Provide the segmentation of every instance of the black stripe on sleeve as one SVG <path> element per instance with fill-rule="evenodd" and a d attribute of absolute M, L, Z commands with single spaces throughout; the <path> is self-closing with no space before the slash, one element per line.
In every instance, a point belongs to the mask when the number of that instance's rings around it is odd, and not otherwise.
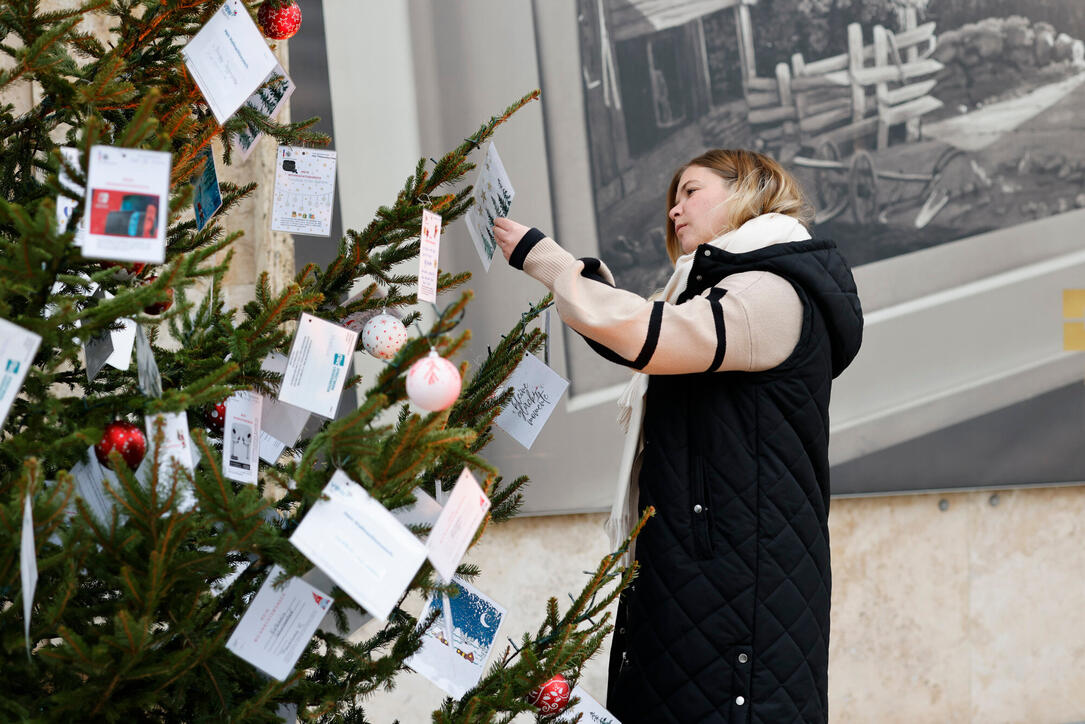
<path fill-rule="evenodd" d="M 666 303 L 662 301 L 654 302 L 649 322 L 646 340 L 637 358 L 631 361 L 622 357 L 609 348 L 582 334 L 581 335 L 592 349 L 606 360 L 639 370 L 645 367 L 653 355 L 657 345 L 661 329 L 663 310 Z"/>
<path fill-rule="evenodd" d="M 527 231 L 517 244 L 510 256 L 509 261 L 510 266 L 519 270 L 523 270 L 523 265 L 528 255 L 535 245 L 545 237 L 545 234 L 538 229 L 533 227 Z"/>
<path fill-rule="evenodd" d="M 637 358 L 632 362 L 631 366 L 638 370 L 644 368 L 650 360 L 654 353 L 657 345 L 661 329 L 663 312 L 665 304 L 665 301 L 656 301 L 653 306 L 649 322 L 646 340 Z"/>
<path fill-rule="evenodd" d="M 728 290 L 716 287 L 712 289 L 707 296 L 711 306 L 717 339 L 717 347 L 713 360 L 706 371 L 711 372 L 715 370 L 722 364 L 726 349 L 726 333 L 722 305 L 720 300 L 725 296 Z"/>

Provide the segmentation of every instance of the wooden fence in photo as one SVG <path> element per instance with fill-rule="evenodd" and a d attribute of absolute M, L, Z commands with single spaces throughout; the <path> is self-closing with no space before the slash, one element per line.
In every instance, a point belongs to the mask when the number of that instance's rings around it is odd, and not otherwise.
<path fill-rule="evenodd" d="M 907 29 L 897 34 L 881 26 L 874 26 L 872 44 L 864 45 L 862 28 L 857 22 L 848 26 L 848 52 L 807 63 L 800 53 L 792 56 L 791 63 L 777 64 L 774 78 L 748 77 L 745 81 L 748 120 L 757 137 L 774 146 L 818 149 L 828 144 L 837 147 L 844 143 L 864 138 L 873 138 L 878 150 L 888 147 L 890 127 L 906 123 L 909 139 L 917 139 L 922 116 L 941 106 L 942 102 L 930 95 L 937 81 L 931 77 L 942 69 L 942 64 L 930 57 L 936 45 L 935 22 L 916 25 L 914 10 L 908 16 Z"/>

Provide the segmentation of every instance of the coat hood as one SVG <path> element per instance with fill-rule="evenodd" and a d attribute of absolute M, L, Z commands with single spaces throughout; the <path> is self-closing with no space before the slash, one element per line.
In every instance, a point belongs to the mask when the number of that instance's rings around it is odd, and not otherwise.
<path fill-rule="evenodd" d="M 800 286 L 809 298 L 817 305 L 828 331 L 832 352 L 832 374 L 835 379 L 848 366 L 858 353 L 862 341 L 863 315 L 852 272 L 833 241 L 811 239 L 775 244 L 744 253 L 731 253 L 703 245 L 697 249 L 688 285 L 678 301 L 684 301 L 714 285 L 725 276 L 745 271 L 764 270 L 777 274 Z"/>

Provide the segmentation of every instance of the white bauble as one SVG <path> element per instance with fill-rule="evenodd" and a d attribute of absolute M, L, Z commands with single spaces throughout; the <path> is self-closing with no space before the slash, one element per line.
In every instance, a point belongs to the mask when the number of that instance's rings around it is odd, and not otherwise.
<path fill-rule="evenodd" d="M 407 374 L 406 381 L 406 388 L 409 399 L 416 406 L 429 412 L 444 410 L 455 402 L 461 391 L 461 378 L 458 370 L 454 364 L 440 356 L 434 349 L 429 355 L 413 364 Z"/>
<path fill-rule="evenodd" d="M 407 340 L 407 330 L 399 319 L 391 315 L 382 313 L 372 318 L 365 323 L 362 332 L 362 342 L 366 351 L 376 357 L 383 359 L 391 359 L 397 354 Z"/>

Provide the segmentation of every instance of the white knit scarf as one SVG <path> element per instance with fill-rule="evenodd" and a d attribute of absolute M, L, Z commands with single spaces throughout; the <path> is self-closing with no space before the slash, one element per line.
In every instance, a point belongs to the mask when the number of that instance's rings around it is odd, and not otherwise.
<path fill-rule="evenodd" d="M 625 432 L 624 444 L 619 466 L 616 493 L 609 518 L 605 524 L 612 550 L 616 550 L 630 533 L 639 518 L 638 509 L 639 489 L 631 478 L 636 457 L 639 452 L 644 410 L 644 398 L 650 376 L 639 372 L 634 374 L 618 399 L 618 423 Z M 789 216 L 773 213 L 756 217 L 737 229 L 722 235 L 708 242 L 710 246 L 733 253 L 743 253 L 778 243 L 809 239 L 810 235 L 800 222 Z M 686 287 L 694 256 L 692 252 L 681 256 L 676 260 L 674 272 L 657 298 L 673 304 Z M 623 557 L 622 564 L 627 565 L 632 561 L 635 548 L 631 546 Z"/>

